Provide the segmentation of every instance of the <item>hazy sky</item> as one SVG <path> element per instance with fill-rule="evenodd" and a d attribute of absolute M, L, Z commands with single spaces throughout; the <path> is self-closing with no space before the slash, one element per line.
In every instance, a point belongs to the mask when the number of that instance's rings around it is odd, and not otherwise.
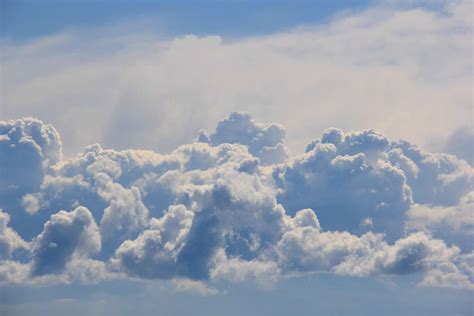
<path fill-rule="evenodd" d="M 367 315 L 473 314 L 474 211 L 473 54 L 472 1 L 328 1 L 0 1 L 0 315 L 134 315 L 138 314 L 169 315 Z"/>

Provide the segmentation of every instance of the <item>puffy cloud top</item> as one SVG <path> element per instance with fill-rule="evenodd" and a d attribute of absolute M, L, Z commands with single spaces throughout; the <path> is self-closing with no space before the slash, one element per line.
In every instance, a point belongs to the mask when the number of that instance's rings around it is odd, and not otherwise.
<path fill-rule="evenodd" d="M 0 165 L 0 192 L 5 192 L 6 190 L 19 189 L 24 191 L 36 189 L 41 182 L 45 171 L 50 166 L 60 161 L 61 157 L 61 143 L 59 134 L 53 126 L 32 118 L 6 121 L 0 121 L 0 157 L 2 157 L 2 162 Z"/>
<path fill-rule="evenodd" d="M 471 258 L 468 238 L 472 237 L 472 225 L 464 220 L 472 217 L 473 167 L 451 155 L 426 152 L 405 141 L 394 142 L 375 130 L 348 132 L 335 128 L 329 129 L 308 145 L 305 153 L 288 159 L 283 141 L 286 132 L 279 125 L 254 122 L 248 114 L 234 113 L 220 123 L 212 134 L 201 132 L 197 142 L 180 146 L 167 155 L 150 151 L 105 149 L 96 144 L 87 147 L 75 157 L 63 161 L 59 137 L 53 127 L 33 119 L 2 122 L 1 153 L 10 168 L 0 174 L 4 199 L 0 202 L 0 253 L 0 281 L 5 283 L 72 282 L 97 282 L 106 278 L 169 279 L 184 282 L 254 282 L 261 287 L 276 283 L 280 277 L 321 271 L 363 277 L 383 275 L 417 274 L 422 286 L 472 287 Z M 38 175 L 33 185 L 22 178 L 26 174 L 22 166 Z M 21 260 L 17 254 L 20 250 L 30 254 Z"/>
<path fill-rule="evenodd" d="M 3 260 L 9 259 L 14 251 L 18 249 L 29 249 L 29 244 L 22 239 L 18 234 L 18 233 L 8 226 L 10 219 L 10 215 L 4 212 L 0 208 L 0 259 Z"/>
<path fill-rule="evenodd" d="M 96 224 L 89 210 L 84 207 L 79 207 L 70 212 L 61 211 L 53 215 L 50 220 L 45 223 L 43 232 L 34 240 L 32 249 L 33 265 L 32 271 L 33 275 L 39 275 L 62 272 L 67 262 L 74 256 L 85 256 L 99 251 L 101 246 L 100 235 Z"/>
<path fill-rule="evenodd" d="M 238 144 L 242 144 L 248 146 L 250 153 L 261 160 L 264 164 L 268 164 L 280 162 L 287 157 L 287 150 L 283 143 L 286 133 L 283 127 L 277 124 L 263 124 L 254 122 L 249 114 L 236 113 L 234 112 L 226 119 L 218 123 L 215 131 L 209 135 L 205 131 L 201 131 L 198 137 L 198 141 L 208 143 L 214 146 L 225 143 Z"/>

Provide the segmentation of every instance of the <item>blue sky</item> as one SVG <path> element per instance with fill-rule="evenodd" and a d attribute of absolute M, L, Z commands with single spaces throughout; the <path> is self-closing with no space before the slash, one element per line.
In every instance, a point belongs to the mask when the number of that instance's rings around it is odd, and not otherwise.
<path fill-rule="evenodd" d="M 0 86 L 0 315 L 109 315 L 315 315 L 473 315 L 473 274 L 474 136 L 472 125 L 472 2 L 468 1 L 302 1 L 1 1 Z"/>
<path fill-rule="evenodd" d="M 165 28 L 159 30 L 169 35 L 195 34 L 199 35 L 216 34 L 235 37 L 266 34 L 283 30 L 304 24 L 328 21 L 332 15 L 343 10 L 362 10 L 372 1 L 360 0 L 334 1 L 325 0 L 315 1 L 300 0 L 295 2 L 285 1 L 141 1 L 67 1 L 18 1 L 2 0 L 2 22 L 1 35 L 15 40 L 23 40 L 46 35 L 69 28 L 92 28 L 122 21 L 146 17 L 159 20 Z"/>

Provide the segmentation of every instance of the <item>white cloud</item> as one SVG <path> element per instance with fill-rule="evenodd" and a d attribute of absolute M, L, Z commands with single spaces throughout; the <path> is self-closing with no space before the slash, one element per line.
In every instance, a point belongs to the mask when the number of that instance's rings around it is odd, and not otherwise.
<path fill-rule="evenodd" d="M 41 181 L 32 192 L 19 188 L 20 192 L 27 192 L 16 207 L 3 213 L 0 240 L 5 261 L 1 263 L 0 276 L 3 283 L 43 284 L 100 282 L 106 279 L 167 279 L 207 295 L 215 290 L 207 285 L 216 282 L 252 282 L 262 287 L 270 287 L 281 278 L 295 274 L 322 272 L 366 277 L 383 275 L 422 274 L 421 286 L 471 287 L 472 275 L 469 241 L 472 235 L 471 214 L 473 171 L 467 163 L 451 155 L 428 153 L 405 141 L 393 142 L 375 130 L 346 133 L 333 127 L 308 145 L 305 153 L 277 164 L 263 165 L 259 159 L 260 151 L 249 152 L 253 144 L 238 137 L 214 144 L 198 142 L 180 146 L 169 154 L 160 154 L 152 151 L 103 149 L 100 145 L 89 146 L 74 158 L 61 160 L 45 169 Z M 254 123 L 249 116 L 232 113 L 231 117 L 239 117 L 264 134 L 271 124 Z M 30 251 L 31 259 L 16 261 L 15 249 Z M 5 151 L 6 155 L 15 156 L 22 165 L 35 158 Z M 10 214 L 22 214 L 23 221 L 9 222 Z M 75 209 L 70 213 L 60 209 Z M 32 248 L 24 239 L 31 240 Z M 43 230 L 35 231 L 44 224 Z"/>
<path fill-rule="evenodd" d="M 0 155 L 2 158 L 2 163 L 0 166 L 0 172 L 2 176 L 0 179 L 0 194 L 14 194 L 21 189 L 20 194 L 37 189 L 45 173 L 49 167 L 59 161 L 62 155 L 61 148 L 62 146 L 59 134 L 53 126 L 32 118 L 25 118 L 17 120 L 0 121 Z"/>
<path fill-rule="evenodd" d="M 282 126 L 275 124 L 270 124 L 266 125 L 254 122 L 249 114 L 235 113 L 230 114 L 229 118 L 222 121 L 218 124 L 215 131 L 209 135 L 205 131 L 201 131 L 198 137 L 198 141 L 212 144 L 214 146 L 225 143 L 233 143 L 246 145 L 252 155 L 258 158 L 265 164 L 272 164 L 281 162 L 287 157 L 286 148 L 283 143 L 286 133 Z"/>
<path fill-rule="evenodd" d="M 214 267 L 211 271 L 210 276 L 213 281 L 222 280 L 237 283 L 241 282 L 254 283 L 263 288 L 270 288 L 279 280 L 281 271 L 276 262 L 253 259 L 249 261 L 239 259 L 238 257 L 228 258 L 223 249 L 220 249 L 217 253 L 214 259 Z"/>
<path fill-rule="evenodd" d="M 473 246 L 472 241 L 474 237 L 474 218 L 473 214 L 474 204 L 473 193 L 471 192 L 462 198 L 459 204 L 452 206 L 435 206 L 415 204 L 411 207 L 407 213 L 407 219 L 406 226 L 409 231 L 424 231 L 429 233 L 450 243 L 453 243 L 459 246 L 465 251 L 473 251 Z"/>
<path fill-rule="evenodd" d="M 406 210 L 412 201 L 411 189 L 407 184 L 407 180 L 403 171 L 390 163 L 383 157 L 391 142 L 385 137 L 371 130 L 355 133 L 344 134 L 341 130 L 330 129 L 325 132 L 320 140 L 313 141 L 308 147 L 305 154 L 286 160 L 284 164 L 276 167 L 273 172 L 273 177 L 279 189 L 278 201 L 291 213 L 303 208 L 311 208 L 315 210 L 324 227 L 333 230 L 348 230 L 352 232 L 360 232 L 360 224 L 368 217 L 372 218 L 373 227 L 378 231 L 385 232 L 391 236 L 400 236 L 400 228 Z"/>
<path fill-rule="evenodd" d="M 96 224 L 89 210 L 84 207 L 79 207 L 70 212 L 61 211 L 56 214 L 52 215 L 50 220 L 45 223 L 43 232 L 34 239 L 32 250 L 33 262 L 32 271 L 33 275 L 40 275 L 62 273 L 66 265 L 74 256 L 80 258 L 87 258 L 89 254 L 97 253 L 101 247 L 100 235 Z"/>
<path fill-rule="evenodd" d="M 0 208 L 0 259 L 5 260 L 9 259 L 14 251 L 18 249 L 22 249 L 29 250 L 29 244 L 20 237 L 17 232 L 8 226 L 10 219 L 10 215 L 4 212 Z"/>
<path fill-rule="evenodd" d="M 186 279 L 176 279 L 171 281 L 171 283 L 174 287 L 174 290 L 178 292 L 185 292 L 193 294 L 197 294 L 201 296 L 210 296 L 219 294 L 219 290 L 210 286 L 203 282 Z"/>
<path fill-rule="evenodd" d="M 127 240 L 118 248 L 112 261 L 116 269 L 122 269 L 133 275 L 145 278 L 158 278 L 171 279 L 180 275 L 179 267 L 176 261 L 178 260 L 177 256 L 183 247 L 193 221 L 194 214 L 182 205 L 170 206 L 169 210 L 162 218 L 158 219 L 152 218 L 150 222 L 150 228 L 142 232 L 138 238 L 134 240 Z"/>
<path fill-rule="evenodd" d="M 392 246 L 385 242 L 382 235 L 368 233 L 358 237 L 345 232 L 321 232 L 309 227 L 295 229 L 284 234 L 277 247 L 280 263 L 287 271 L 318 272 L 330 271 L 337 274 L 356 276 L 360 277 L 382 275 L 396 275 L 423 272 L 424 276 L 420 283 L 421 286 L 472 288 L 473 273 L 466 268 L 466 255 L 461 255 L 458 247 L 449 247 L 441 240 L 436 240 L 423 233 L 417 233 L 398 240 Z"/>
<path fill-rule="evenodd" d="M 470 126 L 471 127 L 460 128 L 456 130 L 451 134 L 449 135 L 441 149 L 444 152 L 450 153 L 455 155 L 459 158 L 466 160 L 471 166 L 474 166 L 474 150 L 471 148 L 474 148 L 474 127 Z"/>

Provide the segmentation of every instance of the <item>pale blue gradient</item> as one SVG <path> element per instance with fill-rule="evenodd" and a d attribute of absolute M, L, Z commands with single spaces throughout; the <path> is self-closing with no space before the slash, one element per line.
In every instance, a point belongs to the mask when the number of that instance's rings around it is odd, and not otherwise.
<path fill-rule="evenodd" d="M 23 40 L 73 28 L 93 28 L 128 20 L 139 19 L 152 20 L 159 31 L 171 35 L 193 34 L 197 35 L 214 34 L 237 37 L 241 36 L 270 33 L 287 29 L 303 24 L 310 24 L 328 20 L 334 14 L 343 10 L 360 10 L 365 8 L 372 0 L 345 0 L 337 1 L 325 0 L 311 1 L 307 0 L 293 1 L 145 1 L 115 1 L 105 0 L 101 1 L 77 0 L 70 1 L 48 0 L 43 1 L 25 0 L 16 1 L 8 0 L 2 0 L 0 9 L 1 15 L 1 37 L 13 40 Z"/>
<path fill-rule="evenodd" d="M 64 285 L 48 288 L 34 288 L 12 287 L 3 292 L 1 303 L 8 303 L 7 315 L 114 315 L 302 315 L 472 315 L 474 308 L 472 300 L 472 292 L 460 290 L 416 287 L 417 276 L 398 277 L 396 285 L 387 280 L 378 280 L 367 278 L 354 278 L 322 274 L 282 281 L 273 289 L 261 289 L 240 284 L 229 287 L 226 294 L 205 297 L 187 293 L 178 293 L 159 286 L 160 281 L 146 284 L 114 281 L 95 285 Z"/>

